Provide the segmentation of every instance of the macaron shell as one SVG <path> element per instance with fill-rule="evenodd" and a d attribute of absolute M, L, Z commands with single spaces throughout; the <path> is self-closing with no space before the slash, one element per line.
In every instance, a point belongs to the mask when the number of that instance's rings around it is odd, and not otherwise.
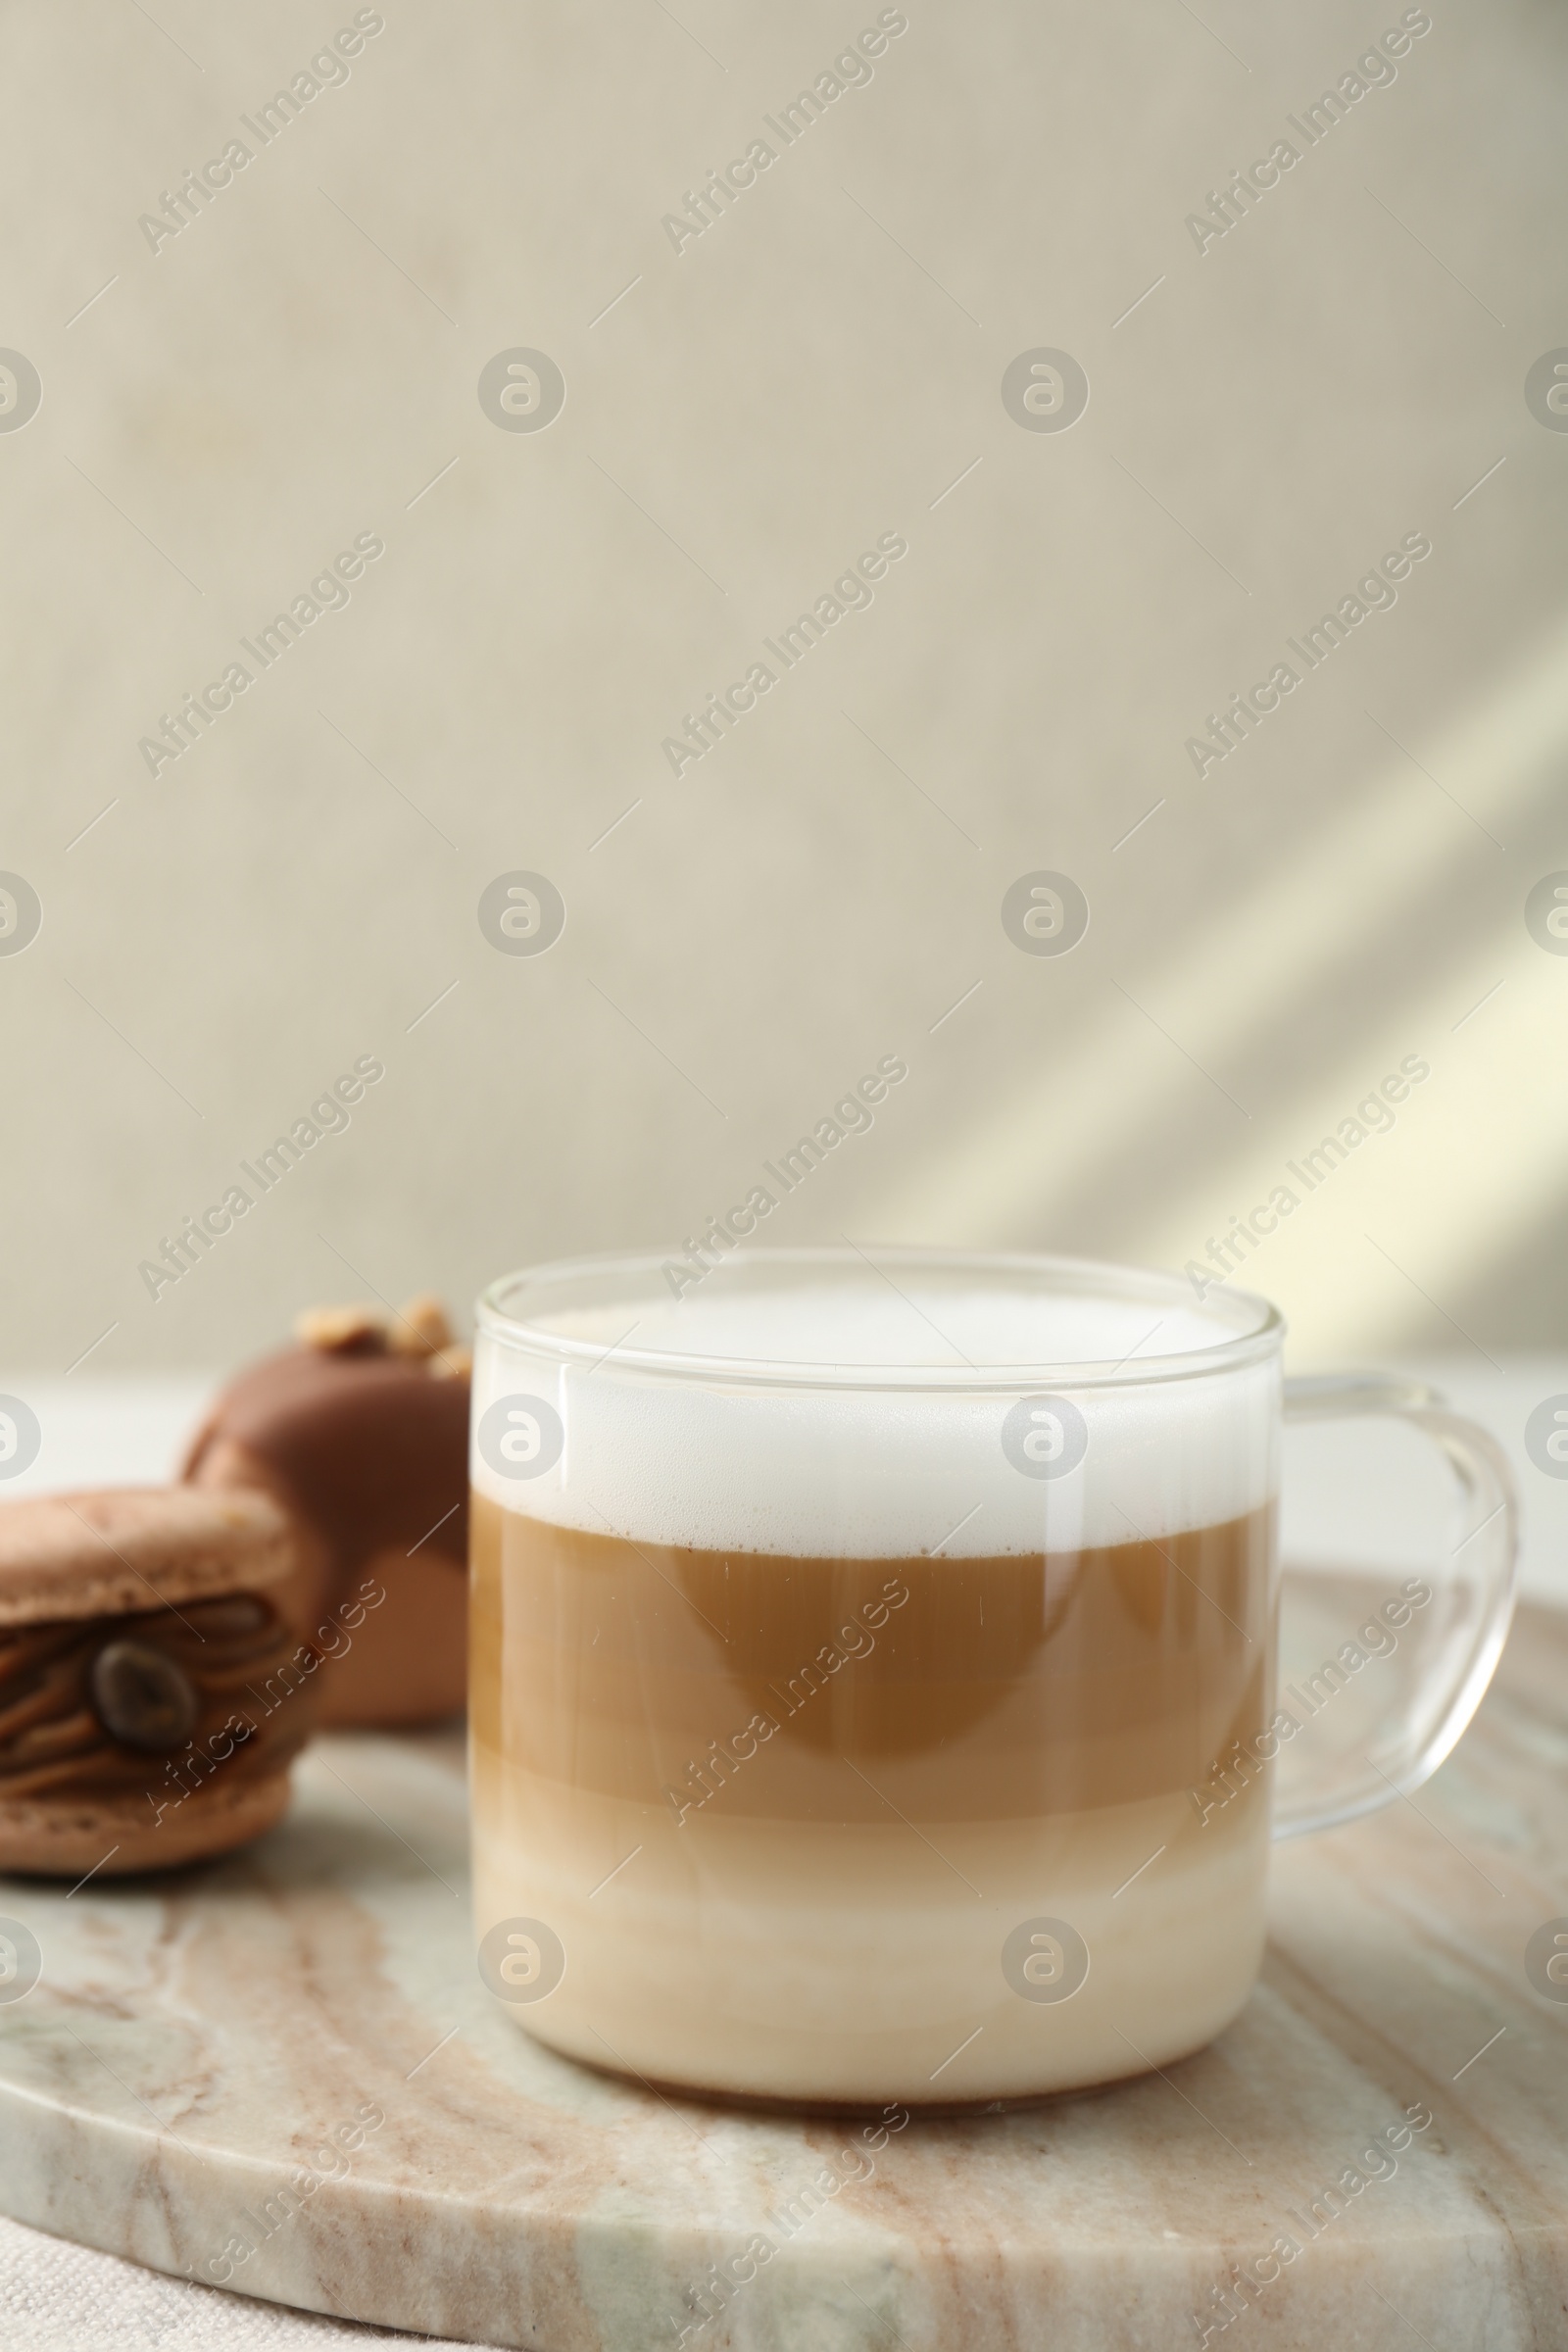
<path fill-rule="evenodd" d="M 295 1537 L 287 1516 L 267 1494 L 255 1491 L 182 1487 L 113 1489 L 23 1498 L 0 1505 L 0 1627 L 114 1615 L 230 1592 L 266 1589 L 290 1574 L 295 1558 Z"/>
<path fill-rule="evenodd" d="M 67 1799 L 0 1804 L 0 1871 L 76 1879 L 91 1871 L 95 1879 L 165 1869 L 228 1852 L 271 1828 L 285 1814 L 291 1793 L 287 1768 L 264 1779 L 229 1788 L 220 1778 L 153 1821 L 145 1795 L 81 1803 Z"/>
<path fill-rule="evenodd" d="M 292 1551 L 288 1568 L 272 1587 L 271 1599 L 302 1640 L 311 1638 L 330 1617 L 342 1579 L 341 1565 L 329 1544 L 299 1507 L 296 1498 L 268 1461 L 248 1445 L 219 1431 L 211 1431 L 189 1474 L 189 1492 L 220 1495 L 252 1495 L 280 1514 L 291 1530 Z"/>

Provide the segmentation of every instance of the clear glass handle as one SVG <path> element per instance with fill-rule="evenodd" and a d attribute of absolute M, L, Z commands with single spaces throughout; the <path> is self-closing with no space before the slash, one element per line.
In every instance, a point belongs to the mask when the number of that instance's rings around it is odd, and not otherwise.
<path fill-rule="evenodd" d="M 1436 1393 L 1410 1382 L 1372 1374 L 1292 1379 L 1284 1384 L 1287 1422 L 1383 1416 L 1408 1423 L 1434 1441 L 1454 1476 L 1456 1525 L 1450 1549 L 1417 1578 L 1285 1575 L 1275 1727 L 1280 1762 L 1276 1772 L 1273 1837 L 1282 1839 L 1354 1819 L 1423 1785 L 1466 1729 L 1492 1678 L 1512 1616 L 1518 1506 L 1507 1461 L 1495 1442 L 1479 1426 L 1449 1411 Z"/>

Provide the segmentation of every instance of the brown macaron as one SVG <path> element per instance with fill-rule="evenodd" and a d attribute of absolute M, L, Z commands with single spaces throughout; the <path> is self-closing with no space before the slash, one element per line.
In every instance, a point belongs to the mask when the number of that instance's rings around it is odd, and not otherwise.
<path fill-rule="evenodd" d="M 277 1605 L 278 1591 L 295 1567 L 294 1534 L 284 1513 L 263 1495 L 178 1488 L 97 1491 L 27 1498 L 0 1505 L 0 1869 L 73 1878 L 154 1870 L 227 1851 L 272 1826 L 288 1805 L 290 1762 L 314 1727 L 317 1659 Z"/>
<path fill-rule="evenodd" d="M 433 1721 L 463 1709 L 466 1688 L 468 1356 L 457 1345 L 440 1300 L 423 1294 L 393 1314 L 374 1306 L 318 1307 L 298 1318 L 296 1346 L 242 1370 L 216 1398 L 181 1473 L 200 1488 L 264 1493 L 284 1509 L 296 1531 L 296 1567 L 279 1600 L 302 1638 L 322 1651 L 318 1720 L 323 1727 L 393 1728 Z"/>

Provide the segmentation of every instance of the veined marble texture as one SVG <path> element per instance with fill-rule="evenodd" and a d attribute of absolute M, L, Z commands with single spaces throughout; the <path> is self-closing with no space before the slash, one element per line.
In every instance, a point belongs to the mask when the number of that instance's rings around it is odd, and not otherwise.
<path fill-rule="evenodd" d="M 1568 1760 L 1568 1618 L 1524 1611 L 1478 1723 L 1429 1788 L 1368 1821 L 1276 1851 L 1264 1977 L 1242 2019 L 1206 2051 L 1159 2075 L 1005 2116 L 909 2123 L 875 2146 L 854 2121 L 761 2118 L 680 2101 L 554 2058 L 494 2004 L 477 1978 L 467 1915 L 463 1757 L 457 1739 L 330 1738 L 304 1758 L 290 1819 L 239 1857 L 139 1884 L 0 1882 L 0 1910 L 36 1936 L 44 1973 L 26 1997 L 0 2004 L 0 2207 L 22 2220 L 167 2270 L 318 2311 L 545 2352 L 653 2352 L 679 2342 L 710 2352 L 1160 2352 L 1200 2342 L 1357 2352 L 1424 2341 L 1438 2352 L 1539 2352 L 1568 2345 L 1568 2005 L 1546 1978 L 1539 1931 L 1568 1911 L 1562 1783 Z"/>

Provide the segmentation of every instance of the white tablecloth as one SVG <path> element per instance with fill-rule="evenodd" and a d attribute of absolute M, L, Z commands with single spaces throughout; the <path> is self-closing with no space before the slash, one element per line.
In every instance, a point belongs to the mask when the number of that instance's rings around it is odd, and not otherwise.
<path fill-rule="evenodd" d="M 399 2343 L 449 2352 L 473 2352 L 441 2339 L 331 2320 L 176 2278 L 49 2236 L 0 2217 L 0 2347 L 5 2352 L 335 2352 L 335 2348 Z"/>

